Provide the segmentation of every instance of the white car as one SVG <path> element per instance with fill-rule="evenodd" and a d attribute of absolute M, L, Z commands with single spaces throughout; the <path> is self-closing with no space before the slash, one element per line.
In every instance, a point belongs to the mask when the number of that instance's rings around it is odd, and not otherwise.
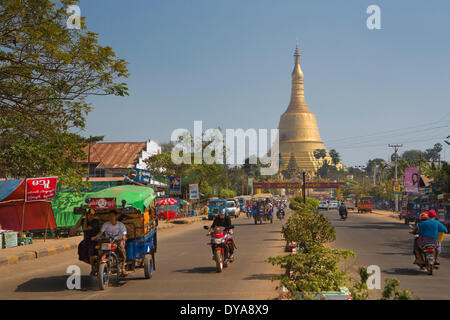
<path fill-rule="evenodd" d="M 240 208 L 239 206 L 234 199 L 227 199 L 226 204 L 226 210 L 229 216 L 232 217 L 238 218 L 240 214 Z"/>
<path fill-rule="evenodd" d="M 328 203 L 326 201 L 322 201 L 322 203 L 321 201 L 318 207 L 319 210 L 323 209 L 324 210 L 328 210 L 329 206 L 328 208 Z"/>
<path fill-rule="evenodd" d="M 339 207 L 339 205 L 337 201 L 331 201 L 329 204 L 329 209 L 338 209 Z"/>

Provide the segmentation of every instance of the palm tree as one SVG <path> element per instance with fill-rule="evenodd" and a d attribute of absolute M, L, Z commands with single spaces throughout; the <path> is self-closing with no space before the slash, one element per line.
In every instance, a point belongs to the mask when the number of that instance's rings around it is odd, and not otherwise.
<path fill-rule="evenodd" d="M 331 149 L 329 152 L 329 154 L 332 160 L 332 163 L 336 166 L 340 161 L 341 160 L 340 157 L 339 153 L 334 149 Z"/>
<path fill-rule="evenodd" d="M 327 154 L 325 149 L 315 149 L 313 153 L 315 158 L 318 160 L 319 160 L 326 157 Z"/>

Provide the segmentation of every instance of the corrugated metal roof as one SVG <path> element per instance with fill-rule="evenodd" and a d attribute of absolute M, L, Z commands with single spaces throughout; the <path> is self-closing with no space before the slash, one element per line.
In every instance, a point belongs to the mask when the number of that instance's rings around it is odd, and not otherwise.
<path fill-rule="evenodd" d="M 98 169 L 113 168 L 134 168 L 139 158 L 146 147 L 147 143 L 145 142 L 115 142 L 113 143 L 95 143 L 91 144 L 91 154 L 90 159 L 91 163 L 100 163 L 97 167 Z M 86 158 L 78 162 L 83 163 L 87 163 L 87 158 L 89 147 L 88 145 L 82 150 L 86 153 Z"/>

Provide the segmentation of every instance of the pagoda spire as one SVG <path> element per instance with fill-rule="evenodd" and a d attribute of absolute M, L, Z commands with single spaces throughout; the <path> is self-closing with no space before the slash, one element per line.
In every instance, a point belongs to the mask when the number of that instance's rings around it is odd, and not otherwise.
<path fill-rule="evenodd" d="M 300 57 L 301 55 L 298 46 L 297 42 L 296 48 L 294 54 L 295 65 L 292 74 L 292 82 L 291 97 L 289 105 L 286 111 L 288 113 L 310 113 L 310 111 L 306 104 L 304 94 L 304 90 L 303 73 L 301 69 L 300 62 Z"/>

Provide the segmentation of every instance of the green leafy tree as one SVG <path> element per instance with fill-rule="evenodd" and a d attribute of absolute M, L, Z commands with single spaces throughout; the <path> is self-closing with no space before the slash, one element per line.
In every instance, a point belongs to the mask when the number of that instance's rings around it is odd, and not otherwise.
<path fill-rule="evenodd" d="M 436 161 L 440 160 L 440 152 L 442 151 L 443 147 L 444 146 L 440 143 L 436 143 L 433 148 L 428 149 L 424 152 L 424 156 L 427 161 Z"/>
<path fill-rule="evenodd" d="M 93 109 L 85 100 L 90 96 L 113 95 L 122 96 L 127 95 L 127 87 L 117 79 L 129 77 L 125 61 L 116 57 L 112 47 L 98 45 L 98 35 L 87 30 L 84 19 L 81 20 L 81 29 L 74 31 L 67 28 L 66 6 L 76 4 L 77 0 L 62 0 L 58 3 L 50 0 L 5 0 L 0 2 L 0 142 L 1 148 L 0 157 L 1 171 L 5 176 L 20 177 L 51 175 L 58 175 L 63 186 L 80 184 L 83 173 L 81 169 L 73 164 L 75 160 L 85 156 L 81 149 L 87 142 L 75 133 L 85 128 L 86 115 Z"/>

